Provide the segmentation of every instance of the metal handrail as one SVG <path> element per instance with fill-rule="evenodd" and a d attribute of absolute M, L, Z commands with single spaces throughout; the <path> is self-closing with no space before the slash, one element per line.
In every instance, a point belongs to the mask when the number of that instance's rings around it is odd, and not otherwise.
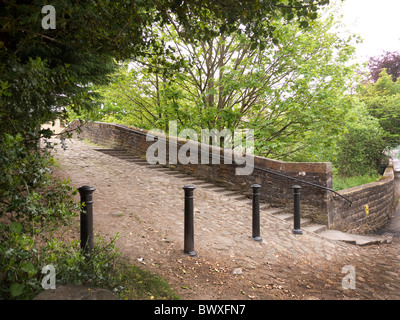
<path fill-rule="evenodd" d="M 336 191 L 330 188 L 316 184 L 300 179 L 293 177 L 267 169 L 256 166 L 252 166 L 256 169 L 263 171 L 289 179 L 305 184 L 309 185 L 322 189 L 329 191 L 336 194 L 340 197 L 350 202 L 350 206 L 352 205 L 352 201 L 346 197 L 342 195 Z"/>

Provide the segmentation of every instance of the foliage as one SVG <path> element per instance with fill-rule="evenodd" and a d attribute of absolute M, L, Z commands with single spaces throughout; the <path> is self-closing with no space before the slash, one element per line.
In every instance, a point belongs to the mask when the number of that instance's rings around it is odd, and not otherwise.
<path fill-rule="evenodd" d="M 95 107 L 97 95 L 90 86 L 109 82 L 109 75 L 116 68 L 118 60 L 150 56 L 165 68 L 173 69 L 180 66 L 181 61 L 159 38 L 158 30 L 154 25 L 179 27 L 181 36 L 187 41 L 206 41 L 219 34 L 229 34 L 236 31 L 247 35 L 256 46 L 263 46 L 259 37 L 271 39 L 275 42 L 273 20 L 279 16 L 283 21 L 297 23 L 304 28 L 317 18 L 316 11 L 330 0 L 309 0 L 305 4 L 298 0 L 250 1 L 227 0 L 223 3 L 217 2 L 191 0 L 180 3 L 168 0 L 155 1 L 127 0 L 115 2 L 105 0 L 93 2 L 54 0 L 52 4 L 56 10 L 56 29 L 42 29 L 41 19 L 45 16 L 41 13 L 42 1 L 3 1 L 3 9 L 0 14 L 0 107 L 1 133 L 31 135 L 37 139 L 48 132 L 38 132 L 40 124 L 53 120 L 58 117 L 67 117 L 63 109 L 66 105 L 77 114 Z"/>
<path fill-rule="evenodd" d="M 45 227 L 50 229 L 58 223 L 64 223 L 68 221 L 68 218 L 76 208 L 75 203 L 71 198 L 65 197 L 65 193 L 71 194 L 72 188 L 68 186 L 68 182 L 59 182 L 54 180 L 51 176 L 51 171 L 50 167 L 53 163 L 48 151 L 44 150 L 41 153 L 37 152 L 30 152 L 23 138 L 19 134 L 15 137 L 7 134 L 2 142 L 2 152 L 0 155 L 0 163 L 2 170 L 2 174 L 0 178 L 0 218 L 6 217 L 12 221 L 17 221 L 26 225 L 26 232 L 33 234 L 40 228 Z"/>
<path fill-rule="evenodd" d="M 378 180 L 381 176 L 377 173 L 371 170 L 371 172 L 364 175 L 355 175 L 348 177 L 343 177 L 342 175 L 338 174 L 334 174 L 333 177 L 333 188 L 335 191 L 342 190 L 350 188 L 361 185 L 367 184 Z"/>
<path fill-rule="evenodd" d="M 99 237 L 95 242 L 93 250 L 89 260 L 81 250 L 79 241 L 72 241 L 68 243 L 55 238 L 48 241 L 44 246 L 38 247 L 34 238 L 27 235 L 18 224 L 14 224 L 7 240 L 8 250 L 3 253 L 0 268 L 4 277 L 0 286 L 0 299 L 31 299 L 43 290 L 42 283 L 44 275 L 40 272 L 45 265 L 52 265 L 56 272 L 56 287 L 63 284 L 81 285 L 105 288 L 113 292 L 121 299 L 133 300 L 142 299 L 180 299 L 172 290 L 164 279 L 130 264 L 123 260 L 115 245 L 116 236 L 108 242 Z M 6 244 L 1 244 L 2 249 Z"/>
<path fill-rule="evenodd" d="M 360 100 L 365 103 L 370 114 L 379 120 L 379 124 L 386 133 L 386 137 L 385 139 L 388 147 L 394 147 L 398 145 L 400 140 L 400 80 L 393 82 L 391 76 L 383 69 L 376 83 L 367 83 L 362 89 L 360 93 Z"/>
<path fill-rule="evenodd" d="M 386 132 L 380 127 L 378 119 L 369 115 L 364 105 L 361 104 L 353 111 L 356 116 L 354 122 L 350 122 L 347 126 L 347 131 L 341 137 L 338 142 L 338 152 L 336 161 L 334 163 L 341 175 L 347 177 L 352 176 L 372 174 L 376 173 L 379 169 L 383 157 L 382 152 L 387 147 L 386 138 Z"/>
<path fill-rule="evenodd" d="M 265 88 L 260 100 L 250 112 L 246 115 L 249 120 L 248 124 L 255 129 L 256 143 L 258 147 L 258 153 L 265 156 L 288 161 L 326 161 L 331 155 L 325 151 L 333 148 L 334 140 L 346 126 L 347 113 L 355 105 L 348 89 L 353 86 L 356 79 L 353 66 L 347 63 L 354 53 L 353 40 L 352 36 L 342 39 L 334 32 L 337 22 L 332 17 L 322 21 L 316 21 L 309 32 L 304 33 L 291 26 L 287 26 L 281 30 L 283 47 L 269 57 L 272 70 L 277 70 L 271 75 L 272 83 Z"/>
<path fill-rule="evenodd" d="M 49 239 L 42 244 L 36 239 L 37 235 L 32 236 L 24 232 L 22 225 L 14 223 L 11 232 L 3 226 L 2 231 L 7 235 L 1 246 L 2 265 L 0 267 L 5 275 L 0 287 L 0 291 L 2 299 L 31 299 L 42 290 L 42 281 L 44 276 L 41 272 L 42 268 L 47 265 L 52 265 L 56 271 L 56 286 L 62 284 L 79 284 L 103 287 L 112 287 L 117 281 L 113 272 L 113 265 L 117 252 L 112 242 L 106 244 L 100 239 L 96 242 L 92 256 L 90 260 L 85 259 L 85 255 L 80 249 L 79 241 L 75 241 L 67 244 L 62 241 L 55 238 Z"/>
<path fill-rule="evenodd" d="M 400 75 L 400 52 L 388 52 L 388 51 L 381 55 L 382 56 L 370 57 L 368 65 L 371 80 L 375 83 L 379 80 L 382 71 L 385 69 L 388 74 L 392 77 L 392 82 L 396 82 Z"/>
<path fill-rule="evenodd" d="M 2 151 L 0 155 L 0 165 L 2 172 L 0 179 L 0 273 L 5 274 L 6 280 L 1 281 L 1 289 L 3 293 L 10 292 L 12 296 L 26 296 L 36 284 L 31 277 L 36 276 L 38 265 L 34 264 L 38 255 L 38 242 L 46 241 L 53 231 L 57 230 L 59 226 L 68 224 L 70 220 L 74 215 L 78 206 L 68 194 L 73 194 L 72 188 L 68 185 L 68 181 L 61 182 L 52 178 L 50 168 L 52 161 L 47 150 L 41 150 L 32 151 L 31 147 L 21 135 L 13 136 L 5 133 L 4 139 L 0 140 Z M 48 233 L 43 233 L 44 229 Z"/>
<path fill-rule="evenodd" d="M 37 140 L 50 132 L 39 131 L 40 124 L 53 120 L 58 117 L 67 117 L 63 109 L 66 105 L 77 114 L 95 107 L 97 95 L 90 86 L 106 83 L 110 80 L 108 76 L 117 66 L 117 60 L 151 56 L 166 68 L 174 69 L 175 63 L 179 68 L 180 62 L 162 41 L 158 41 L 159 33 L 154 24 L 179 26 L 182 37 L 189 41 L 206 41 L 221 33 L 228 34 L 238 30 L 249 37 L 254 44 L 259 37 L 270 37 L 277 43 L 273 33 L 274 27 L 271 23 L 277 15 L 284 21 L 298 22 L 303 29 L 317 17 L 316 13 L 319 8 L 329 3 L 328 0 L 310 0 L 305 4 L 296 0 L 276 0 L 272 2 L 227 0 L 223 3 L 206 1 L 186 1 L 179 4 L 175 1 L 155 1 L 129 0 L 114 2 L 105 0 L 93 2 L 54 0 L 52 4 L 56 10 L 56 29 L 43 29 L 41 25 L 43 1 L 33 1 L 5 1 L 0 16 L 0 104 L 1 133 L 28 135 Z"/>
<path fill-rule="evenodd" d="M 360 102 L 358 106 L 353 112 L 353 118 L 357 121 L 350 122 L 347 126 L 347 131 L 338 142 L 338 155 L 335 164 L 339 170 L 341 175 L 347 177 L 352 176 L 365 175 L 374 177 L 376 172 L 380 172 L 380 167 L 385 159 L 383 152 L 386 149 L 395 147 L 399 144 L 400 138 L 400 80 L 394 81 L 392 76 L 387 73 L 385 68 L 380 73 L 379 77 L 375 83 L 366 83 L 360 87 L 356 97 Z"/>
<path fill-rule="evenodd" d="M 140 267 L 134 266 L 122 260 L 116 265 L 121 276 L 121 282 L 123 287 L 120 297 L 125 300 L 179 300 L 180 298 L 170 287 L 168 283 L 162 278 L 148 271 L 141 269 Z"/>
<path fill-rule="evenodd" d="M 120 69 L 111 85 L 98 89 L 105 98 L 103 107 L 94 114 L 96 120 L 120 122 L 146 129 L 159 128 L 168 131 L 168 121 L 178 120 L 179 130 L 189 127 L 193 129 L 210 128 L 222 129 L 255 128 L 257 152 L 262 155 L 287 160 L 297 160 L 307 155 L 316 160 L 320 160 L 317 154 L 333 145 L 333 140 L 345 126 L 346 114 L 353 104 L 352 99 L 346 96 L 346 91 L 355 81 L 354 66 L 346 64 L 354 52 L 353 44 L 356 37 L 340 38 L 334 31 L 338 23 L 332 16 L 312 22 L 306 31 L 295 25 L 284 24 L 280 19 L 269 21 L 269 25 L 274 27 L 273 37 L 279 44 L 267 38 L 260 38 L 262 46 L 253 45 L 250 38 L 240 32 L 218 35 L 211 39 L 194 43 L 186 42 L 179 28 L 174 26 L 155 26 L 160 32 L 160 41 L 168 44 L 168 49 L 181 58 L 180 71 L 170 70 L 167 74 L 155 59 L 140 59 Z"/>
<path fill-rule="evenodd" d="M 161 26 L 168 22 L 179 25 L 187 40 L 201 40 L 210 39 L 225 33 L 231 33 L 235 31 L 240 30 L 251 38 L 252 42 L 262 43 L 258 39 L 264 37 L 274 38 L 273 32 L 275 27 L 268 23 L 278 17 L 282 17 L 284 21 L 299 25 L 305 28 L 309 25 L 309 23 L 317 18 L 317 11 L 323 6 L 329 4 L 330 0 L 310 0 L 306 2 L 297 0 L 252 1 L 245 1 L 227 0 L 222 3 L 218 1 L 187 1 L 178 3 L 172 0 L 156 2 L 158 9 L 160 8 Z M 160 22 L 156 18 L 154 22 Z"/>

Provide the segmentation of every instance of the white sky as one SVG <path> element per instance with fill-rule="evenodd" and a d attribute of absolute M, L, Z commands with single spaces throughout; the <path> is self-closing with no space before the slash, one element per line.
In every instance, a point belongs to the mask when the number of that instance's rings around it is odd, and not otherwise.
<path fill-rule="evenodd" d="M 367 62 L 369 57 L 380 55 L 385 51 L 400 51 L 400 20 L 399 16 L 400 10 L 400 0 L 344 0 L 342 3 L 343 22 L 345 23 L 349 30 L 360 35 L 364 39 L 363 43 L 357 45 L 357 60 L 360 62 Z M 334 0 L 335 2 L 341 0 Z"/>

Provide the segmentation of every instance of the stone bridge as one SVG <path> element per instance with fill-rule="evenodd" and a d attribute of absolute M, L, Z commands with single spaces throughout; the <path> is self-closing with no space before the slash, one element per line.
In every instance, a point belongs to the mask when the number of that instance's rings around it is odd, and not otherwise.
<path fill-rule="evenodd" d="M 226 149 L 206 145 L 196 142 L 190 141 L 197 151 L 196 159 L 204 159 L 204 155 L 209 164 L 187 164 L 175 163 L 169 167 L 216 184 L 245 195 L 251 193 L 251 185 L 255 183 L 262 185 L 260 197 L 262 201 L 275 208 L 272 212 L 284 219 L 291 219 L 293 212 L 293 185 L 301 185 L 301 204 L 303 223 L 312 224 L 306 228 L 316 231 L 324 229 L 323 226 L 341 231 L 355 233 L 371 233 L 385 225 L 394 211 L 395 198 L 393 165 L 389 165 L 382 179 L 369 184 L 341 191 L 337 193 L 332 191 L 332 163 L 285 162 L 251 155 L 245 158 L 251 159 L 252 173 L 245 175 L 237 175 L 236 170 L 240 165 L 223 161 L 214 164 L 213 157 L 225 159 Z M 91 122 L 81 126 L 79 121 L 75 121 L 70 125 L 70 129 L 81 128 L 80 137 L 105 146 L 123 150 L 144 160 L 149 149 L 154 147 L 154 139 L 148 139 L 148 131 L 122 125 L 96 122 Z M 176 157 L 177 147 L 185 146 L 189 140 L 185 140 L 169 136 L 162 136 L 166 147 L 164 157 L 169 160 L 171 155 Z"/>
<path fill-rule="evenodd" d="M 134 264 L 138 264 L 167 278 L 175 290 L 185 299 L 391 299 L 400 299 L 400 257 L 397 242 L 375 246 L 362 247 L 326 239 L 303 226 L 303 235 L 294 235 L 292 222 L 284 220 L 280 209 L 261 206 L 261 235 L 263 242 L 255 242 L 251 237 L 251 200 L 244 195 L 192 176 L 157 165 L 149 165 L 141 158 L 117 149 L 74 139 L 67 141 L 67 149 L 56 148 L 55 155 L 61 166 L 54 172 L 57 176 L 70 178 L 73 186 L 90 185 L 96 188 L 94 195 L 94 231 L 105 239 L 119 233 L 117 248 Z M 195 247 L 198 257 L 190 258 L 183 253 L 183 185 L 192 184 L 196 187 L 194 194 L 195 230 Z M 356 289 L 343 288 L 344 267 L 350 265 L 356 269 Z M 79 237 L 78 230 L 70 230 L 70 238 Z"/>

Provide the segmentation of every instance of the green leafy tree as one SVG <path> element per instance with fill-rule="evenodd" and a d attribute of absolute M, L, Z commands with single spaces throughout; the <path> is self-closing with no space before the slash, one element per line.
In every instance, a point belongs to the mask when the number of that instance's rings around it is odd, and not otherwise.
<path fill-rule="evenodd" d="M 361 176 L 377 172 L 381 164 L 384 150 L 387 146 L 386 137 L 386 133 L 381 127 L 378 119 L 370 115 L 364 104 L 361 104 L 353 110 L 353 120 L 348 123 L 346 132 L 343 133 L 338 142 L 338 152 L 336 161 L 334 163 L 341 176 L 349 177 L 359 175 Z"/>
<path fill-rule="evenodd" d="M 118 72 L 114 74 L 113 79 L 108 86 L 101 86 L 97 88 L 98 92 L 103 96 L 102 106 L 87 116 L 91 119 L 117 123 L 122 123 L 146 129 L 161 128 L 168 131 L 169 120 L 177 120 L 182 128 L 190 124 L 190 108 L 188 100 L 184 96 L 184 92 L 180 87 L 180 83 L 172 80 L 161 73 L 151 71 L 143 65 L 138 63 L 122 66 Z"/>
<path fill-rule="evenodd" d="M 369 112 L 373 117 L 377 118 L 382 129 L 387 133 L 385 139 L 387 147 L 394 147 L 398 145 L 400 141 L 400 80 L 393 81 L 392 76 L 387 73 L 385 68 L 383 69 L 376 83 L 368 83 L 360 90 L 360 100 L 364 102 Z"/>
<path fill-rule="evenodd" d="M 310 0 L 305 4 L 295 0 L 267 2 L 259 1 L 236 1 L 230 0 L 223 3 L 206 1 L 187 1 L 180 3 L 173 1 L 148 1 L 130 0 L 115 2 L 105 1 L 87 2 L 54 0 L 52 4 L 56 11 L 56 29 L 42 29 L 42 1 L 13 1 L 1 0 L 3 7 L 0 16 L 0 87 L 2 91 L 0 98 L 1 111 L 0 118 L 2 132 L 36 135 L 40 124 L 64 115 L 60 107 L 68 106 L 77 113 L 84 109 L 91 109 L 95 105 L 96 93 L 90 89 L 91 84 L 103 84 L 109 80 L 107 76 L 115 69 L 117 60 L 152 54 L 157 58 L 167 55 L 172 60 L 174 55 L 168 54 L 164 45 L 158 41 L 158 33 L 153 30 L 153 24 L 158 23 L 162 25 L 180 25 L 186 39 L 209 39 L 217 32 L 232 32 L 242 27 L 243 32 L 255 39 L 263 35 L 272 35 L 273 27 L 268 23 L 276 16 L 283 16 L 286 21 L 296 21 L 305 26 L 315 18 L 318 8 L 330 2 L 326 0 Z M 215 28 L 208 28 L 213 24 Z"/>
<path fill-rule="evenodd" d="M 279 18 L 268 24 L 274 27 L 273 38 L 259 38 L 260 42 L 254 42 L 244 33 L 223 34 L 207 40 L 200 40 L 195 43 L 187 42 L 179 26 L 155 26 L 159 31 L 161 40 L 179 59 L 180 65 L 177 69 L 165 71 L 162 64 L 154 59 L 141 59 L 139 63 L 135 63 L 131 71 L 119 74 L 112 86 L 105 88 L 107 105 L 120 105 L 119 121 L 139 126 L 148 124 L 165 130 L 168 120 L 177 120 L 182 127 L 219 129 L 254 128 L 256 135 L 256 146 L 258 153 L 266 156 L 288 160 L 308 159 L 319 160 L 318 153 L 334 143 L 332 136 L 337 137 L 345 124 L 347 111 L 353 106 L 347 92 L 355 80 L 354 67 L 347 63 L 354 52 L 353 42 L 357 41 L 356 37 L 341 38 L 333 31 L 338 22 L 332 17 L 311 22 L 310 29 L 305 30 L 294 24 L 284 24 Z"/>

